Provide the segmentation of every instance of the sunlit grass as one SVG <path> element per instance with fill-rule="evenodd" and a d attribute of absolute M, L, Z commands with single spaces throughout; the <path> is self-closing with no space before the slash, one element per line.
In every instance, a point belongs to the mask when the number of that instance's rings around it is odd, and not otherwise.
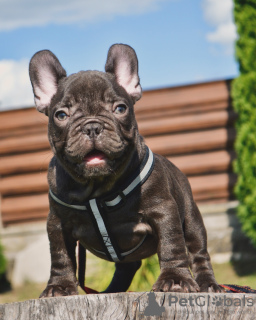
<path fill-rule="evenodd" d="M 112 278 L 114 271 L 114 264 L 100 259 L 95 258 L 92 264 L 88 266 L 88 274 L 90 268 L 90 276 L 86 276 L 86 286 L 87 286 L 99 291 L 103 291 L 108 285 Z M 149 259 L 144 260 L 142 266 L 136 274 L 129 291 L 141 292 L 142 291 L 150 291 L 159 274 L 159 268 L 157 256 L 154 256 Z M 223 264 L 214 264 L 213 267 L 217 281 L 221 284 L 230 284 L 247 285 L 253 288 L 256 288 L 256 272 L 245 276 L 241 276 L 237 275 L 231 263 L 227 263 Z M 0 304 L 27 300 L 30 299 L 37 299 L 47 284 L 36 284 L 28 282 L 21 287 L 15 288 L 11 291 L 4 294 L 0 294 Z M 80 288 L 78 293 L 83 294 L 83 292 Z"/>

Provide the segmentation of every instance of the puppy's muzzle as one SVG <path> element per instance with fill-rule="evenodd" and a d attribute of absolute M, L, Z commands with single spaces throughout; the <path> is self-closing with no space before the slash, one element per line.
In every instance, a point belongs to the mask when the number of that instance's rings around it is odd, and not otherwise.
<path fill-rule="evenodd" d="M 85 134 L 91 139 L 94 139 L 98 137 L 103 130 L 103 125 L 101 123 L 94 121 L 92 122 L 88 122 L 83 126 L 82 131 Z"/>

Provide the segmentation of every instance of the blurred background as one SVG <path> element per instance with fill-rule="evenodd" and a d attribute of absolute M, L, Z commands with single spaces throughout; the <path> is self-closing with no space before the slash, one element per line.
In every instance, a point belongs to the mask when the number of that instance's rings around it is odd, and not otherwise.
<path fill-rule="evenodd" d="M 177 165 L 189 178 L 195 199 L 200 207 L 208 233 L 209 250 L 218 282 L 256 286 L 256 275 L 253 268 L 256 258 L 254 246 L 254 221 L 247 227 L 242 217 L 254 216 L 252 211 L 242 204 L 248 190 L 243 187 L 244 180 L 239 178 L 245 160 L 239 160 L 243 143 L 236 138 L 242 124 L 240 115 L 244 112 L 240 98 L 244 91 L 241 84 L 232 80 L 241 78 L 242 74 L 255 70 L 250 62 L 248 68 L 241 68 L 243 53 L 246 49 L 241 30 L 246 17 L 240 13 L 249 12 L 252 30 L 256 16 L 253 2 L 225 0 L 126 0 L 122 1 L 84 0 L 64 1 L 57 0 L 32 2 L 27 0 L 0 0 L 0 192 L 1 199 L 0 215 L 0 243 L 0 303 L 37 297 L 47 282 L 50 270 L 49 247 L 46 232 L 46 221 L 48 210 L 46 171 L 51 155 L 47 135 L 47 117 L 35 111 L 31 86 L 28 75 L 28 63 L 34 53 L 43 49 L 49 49 L 57 56 L 68 74 L 84 70 L 104 70 L 108 48 L 115 43 L 125 43 L 135 48 L 139 61 L 139 73 L 144 93 L 142 99 L 136 104 L 135 109 L 140 131 L 151 149 L 167 157 Z M 102 291 L 112 277 L 113 265 L 89 256 L 86 283 Z M 144 261 L 130 290 L 139 291 L 150 290 L 159 273 L 157 256 Z M 256 172 L 253 168 L 248 175 L 253 179 Z M 253 142 L 249 150 L 255 151 Z M 255 197 L 251 197 L 249 202 L 254 203 Z M 232 164 L 236 158 L 236 170 Z M 243 139 L 248 139 L 248 131 Z M 250 48 L 254 48 L 250 41 Z"/>

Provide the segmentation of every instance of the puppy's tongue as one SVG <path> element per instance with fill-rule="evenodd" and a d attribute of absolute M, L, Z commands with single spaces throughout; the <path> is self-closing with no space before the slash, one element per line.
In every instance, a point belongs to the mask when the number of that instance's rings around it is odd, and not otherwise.
<path fill-rule="evenodd" d="M 88 154 L 84 159 L 84 161 L 88 164 L 93 164 L 91 165 L 98 164 L 105 162 L 106 157 L 103 153 L 99 152 L 95 152 Z"/>

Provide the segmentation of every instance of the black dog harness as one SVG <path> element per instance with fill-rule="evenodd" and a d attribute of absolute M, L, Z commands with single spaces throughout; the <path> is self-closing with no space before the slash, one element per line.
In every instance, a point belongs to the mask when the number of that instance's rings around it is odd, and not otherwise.
<path fill-rule="evenodd" d="M 125 203 L 127 197 L 131 195 L 135 190 L 145 182 L 150 175 L 153 169 L 154 163 L 154 156 L 151 150 L 147 148 L 146 154 L 141 164 L 134 174 L 129 180 L 125 187 L 115 194 L 114 195 L 102 198 L 95 198 L 88 201 L 83 205 L 74 205 L 68 204 L 57 198 L 51 190 L 49 190 L 50 196 L 58 203 L 64 206 L 74 209 L 88 212 L 91 215 L 94 226 L 100 239 L 104 249 L 104 253 L 93 248 L 94 251 L 99 253 L 104 254 L 112 261 L 117 262 L 121 261 L 126 255 L 130 254 L 140 247 L 146 237 L 146 235 L 142 240 L 136 247 L 126 252 L 121 253 L 111 232 L 110 228 L 108 224 L 106 212 L 110 211 L 115 208 Z"/>

